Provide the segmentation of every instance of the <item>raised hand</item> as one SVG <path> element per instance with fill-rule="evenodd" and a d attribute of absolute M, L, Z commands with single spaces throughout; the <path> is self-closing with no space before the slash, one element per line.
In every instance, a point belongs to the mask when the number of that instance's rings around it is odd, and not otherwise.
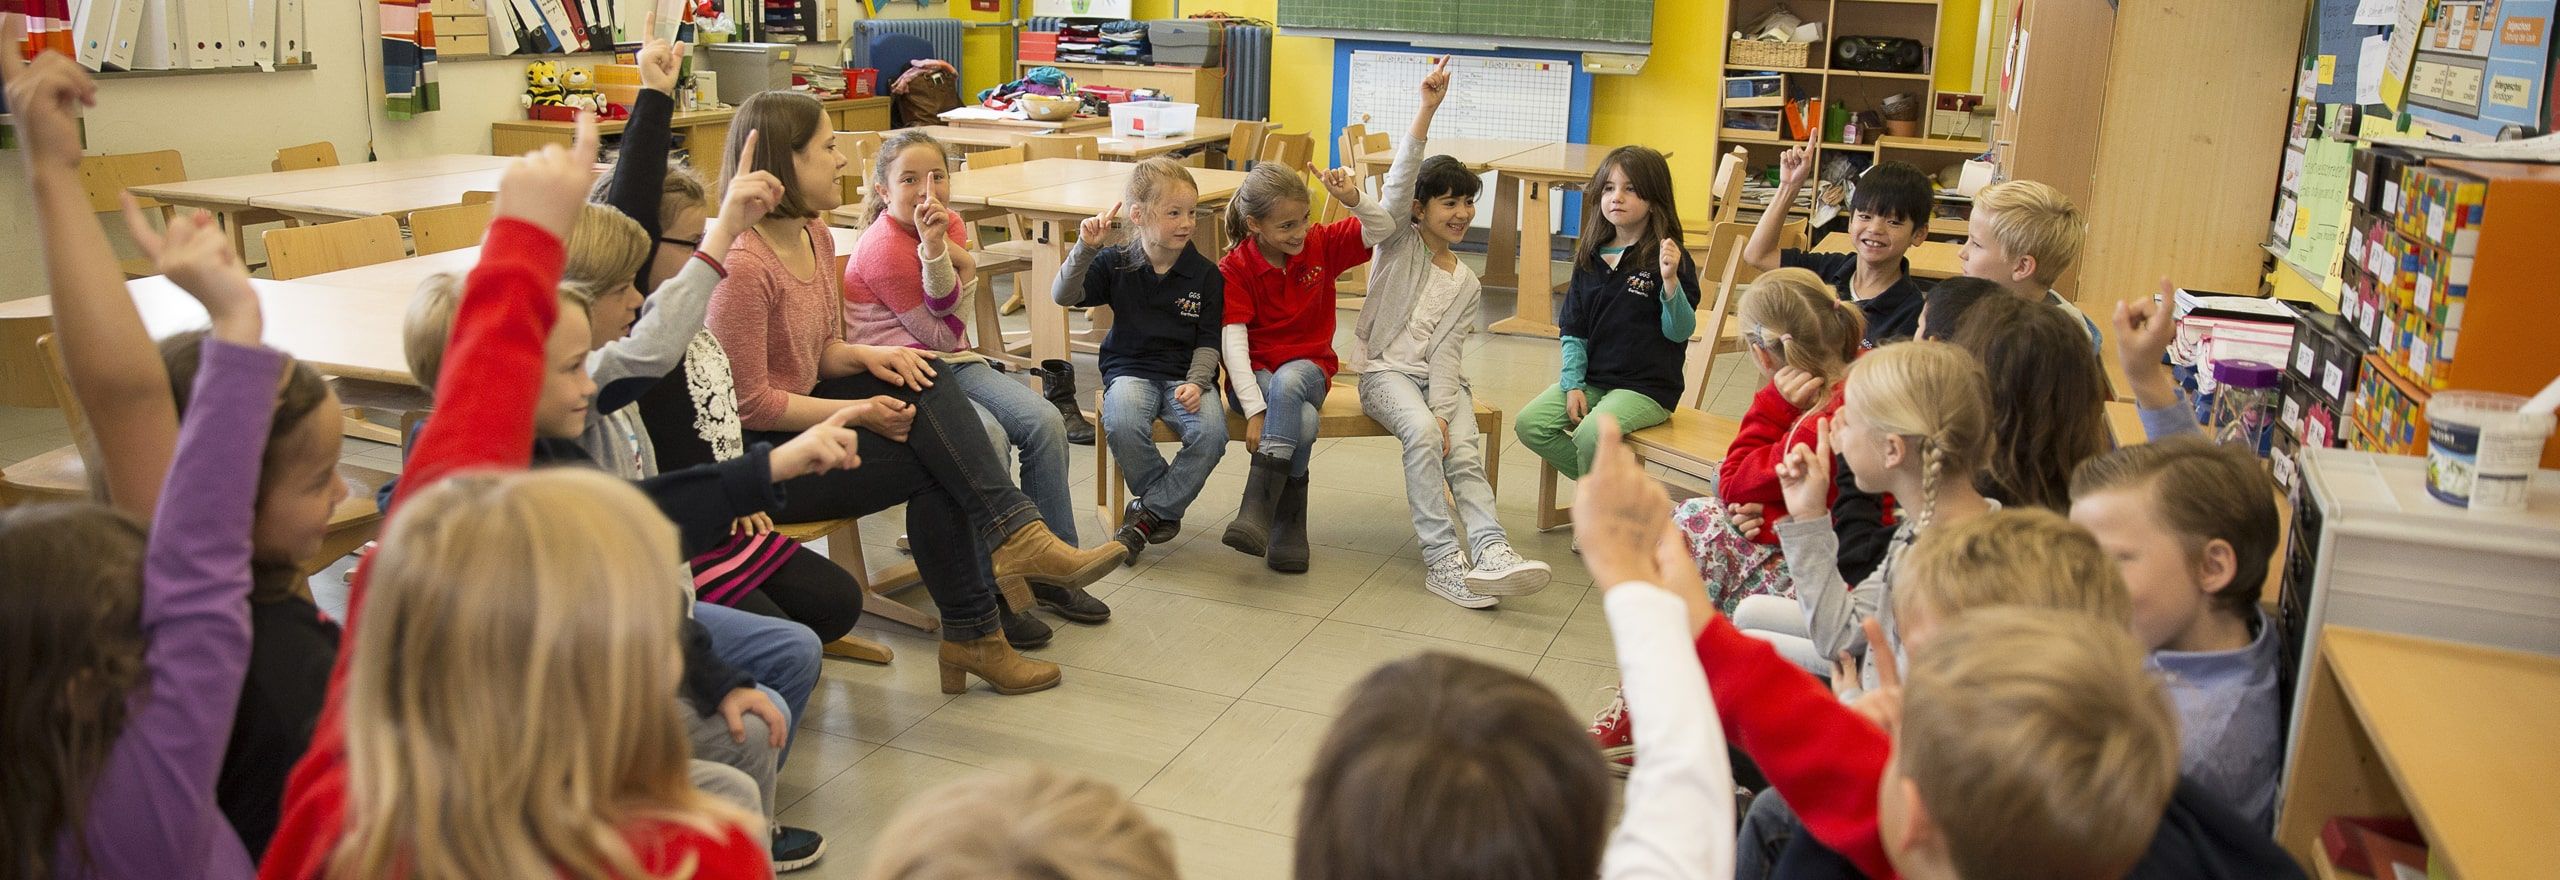
<path fill-rule="evenodd" d="M 1659 277 L 1663 282 L 1660 288 L 1665 296 L 1669 295 L 1671 285 L 1678 277 L 1678 271 L 1683 261 L 1684 252 L 1680 242 L 1671 238 L 1665 238 L 1660 242 L 1659 257 Z"/>
<path fill-rule="evenodd" d="M 637 64 L 644 88 L 672 95 L 678 79 L 681 66 L 690 49 L 688 44 L 671 42 L 657 36 L 661 18 L 653 10 L 647 17 L 647 37 L 637 57 Z M 750 151 L 741 155 L 753 155 Z"/>
<path fill-rule="evenodd" d="M 1792 366 L 1782 366 L 1772 376 L 1771 381 L 1785 401 L 1799 410 L 1810 410 L 1817 404 L 1827 383 L 1820 375 Z"/>
<path fill-rule="evenodd" d="M 165 233 L 154 230 L 144 210 L 130 193 L 122 193 L 123 213 L 130 234 L 157 269 L 203 305 L 211 319 L 215 336 L 237 344 L 258 344 L 262 329 L 260 306 L 245 265 L 212 215 L 199 211 L 182 212 L 174 218 Z"/>
<path fill-rule="evenodd" d="M 1813 164 L 1810 143 L 1806 145 L 1790 147 L 1781 154 L 1779 159 L 1780 183 L 1782 187 L 1799 187 L 1811 179 L 1813 172 Z"/>
<path fill-rule="evenodd" d="M 742 163 L 741 168 L 735 170 L 724 195 L 719 217 L 727 225 L 734 229 L 744 229 L 760 222 L 781 198 L 783 188 L 776 176 L 769 171 L 751 169 Z M 760 136 L 760 131 L 750 130 L 744 139 L 741 155 L 753 155 Z"/>
<path fill-rule="evenodd" d="M 1347 168 L 1318 169 L 1310 162 L 1304 169 L 1316 177 L 1337 202 L 1347 208 L 1356 206 L 1360 203 L 1362 195 L 1357 175 Z"/>
<path fill-rule="evenodd" d="M 574 143 L 569 149 L 553 144 L 515 160 L 503 171 L 494 207 L 495 215 L 531 223 L 565 240 L 580 212 L 595 175 L 594 160 L 600 142 L 594 113 L 579 112 Z"/>
<path fill-rule="evenodd" d="M 18 49 L 25 37 L 25 16 L 14 14 L 0 17 L 0 83 L 5 83 L 7 104 L 30 169 L 77 170 L 82 148 L 78 118 L 82 108 L 95 106 L 97 86 L 86 70 L 71 58 L 56 52 L 41 52 L 32 61 L 22 58 Z"/>
<path fill-rule="evenodd" d="M 1443 55 L 1433 70 L 1422 79 L 1419 86 L 1422 107 L 1425 111 L 1436 110 L 1446 98 L 1450 83 L 1450 75 L 1447 70 L 1450 56 Z"/>
<path fill-rule="evenodd" d="M 867 403 L 856 403 L 840 408 L 826 418 L 773 450 L 769 458 L 769 468 L 774 481 L 779 482 L 802 476 L 859 466 L 858 435 L 847 424 L 863 416 L 870 407 Z M 769 518 L 764 524 L 770 528 Z"/>
<path fill-rule="evenodd" d="M 2155 409 L 2168 406 L 2177 400 L 2175 384 L 2162 360 L 2176 337 L 2178 327 L 2170 314 L 2177 288 L 2165 277 L 2159 281 L 2160 294 L 2156 302 L 2131 298 L 2118 303 L 2112 316 L 2114 345 L 2128 385 L 2140 406 Z"/>
<path fill-rule="evenodd" d="M 1081 221 L 1078 226 L 1079 242 L 1091 247 L 1100 247 L 1108 243 L 1119 215 L 1123 208 L 1123 203 L 1116 203 L 1108 210 Z"/>
<path fill-rule="evenodd" d="M 1576 482 L 1574 534 L 1596 583 L 1606 590 L 1625 582 L 1640 581 L 1660 584 L 1663 576 L 1657 558 L 1658 547 L 1671 528 L 1671 505 L 1662 488 L 1647 474 L 1623 441 L 1615 419 L 1603 418 L 1599 443 L 1589 472 Z"/>
<path fill-rule="evenodd" d="M 924 258 L 931 259 L 942 256 L 949 244 L 950 214 L 947 208 L 928 194 L 917 205 L 911 222 L 918 233 Z"/>
<path fill-rule="evenodd" d="M 1806 520 L 1827 516 L 1829 511 L 1829 495 L 1832 479 L 1831 421 L 1825 417 L 1815 424 L 1816 442 L 1813 446 L 1797 443 L 1774 467 L 1791 519 Z"/>

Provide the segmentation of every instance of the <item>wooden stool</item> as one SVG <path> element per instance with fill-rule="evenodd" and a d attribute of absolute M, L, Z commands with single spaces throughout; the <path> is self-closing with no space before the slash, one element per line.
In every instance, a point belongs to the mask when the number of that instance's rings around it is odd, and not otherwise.
<path fill-rule="evenodd" d="M 937 632 L 940 621 L 881 593 L 922 583 L 912 563 L 901 563 L 875 578 L 869 571 L 861 547 L 858 519 L 847 518 L 804 523 L 777 524 L 776 532 L 804 544 L 824 538 L 829 540 L 828 557 L 851 574 L 864 592 L 862 611 L 928 633 Z M 888 664 L 895 653 L 886 645 L 849 634 L 823 647 L 827 655 Z"/>

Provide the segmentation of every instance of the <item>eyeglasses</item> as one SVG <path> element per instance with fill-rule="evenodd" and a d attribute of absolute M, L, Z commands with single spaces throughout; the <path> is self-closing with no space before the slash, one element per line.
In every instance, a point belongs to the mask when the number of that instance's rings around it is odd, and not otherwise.
<path fill-rule="evenodd" d="M 660 236 L 655 240 L 662 245 L 672 245 L 682 247 L 691 250 L 699 250 L 701 239 L 683 239 Z"/>

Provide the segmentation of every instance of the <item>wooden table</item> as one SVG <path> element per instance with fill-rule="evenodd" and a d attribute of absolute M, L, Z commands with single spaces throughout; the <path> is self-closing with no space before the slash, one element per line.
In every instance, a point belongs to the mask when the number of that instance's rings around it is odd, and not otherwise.
<path fill-rule="evenodd" d="M 2319 837 L 2322 824 L 2335 815 L 2412 815 L 2452 878 L 2547 877 L 2551 861 L 2546 837 L 2560 822 L 2560 751 L 2553 732 L 2560 729 L 2560 658 L 2331 625 L 2319 633 L 2319 658 L 2296 698 L 2305 702 L 2276 828 L 2277 840 L 2318 877 L 2341 876 L 2328 865 Z"/>
<path fill-rule="evenodd" d="M 1106 177 L 1123 185 L 1134 166 L 1128 163 L 1094 160 L 1066 159 L 1044 159 L 982 169 L 965 169 L 952 173 L 949 203 L 967 220 L 974 221 L 1004 212 L 989 208 L 988 201 L 993 197 L 1057 184 Z M 839 206 L 831 212 L 830 222 L 846 226 L 859 226 L 863 207 L 857 204 Z"/>
<path fill-rule="evenodd" d="M 1223 113 L 1224 68 L 1021 60 L 1017 62 L 1017 77 L 1039 67 L 1053 67 L 1064 71 L 1082 85 L 1106 85 L 1131 89 L 1151 88 L 1164 92 L 1170 101 L 1196 104 L 1202 116 L 1214 116 Z"/>
<path fill-rule="evenodd" d="M 1145 137 L 1115 138 L 1107 128 L 1099 131 L 1070 131 L 1057 133 L 1063 136 L 1090 135 L 1096 137 L 1099 157 L 1111 159 L 1135 161 L 1199 146 L 1223 145 L 1230 139 L 1239 120 L 1205 117 L 1196 120 L 1194 130 L 1186 135 L 1159 138 Z M 1038 133 L 1003 128 L 943 124 L 916 127 L 962 153 L 1013 146 Z"/>
<path fill-rule="evenodd" d="M 374 216 L 390 216 L 403 219 L 410 213 L 418 210 L 459 204 L 466 193 L 474 191 L 495 192 L 504 170 L 491 169 L 258 196 L 249 199 L 251 207 L 269 209 L 298 220 L 321 223 Z"/>
<path fill-rule="evenodd" d="M 132 187 L 133 194 L 182 207 L 203 209 L 216 215 L 234 234 L 235 246 L 239 245 L 241 216 L 261 211 L 260 200 L 280 200 L 297 193 L 462 175 L 485 174 L 488 185 L 468 188 L 494 189 L 496 176 L 510 160 L 504 156 L 434 155 L 282 172 L 261 173 Z M 439 204 L 459 202 L 459 188 L 453 198 Z"/>
<path fill-rule="evenodd" d="M 669 128 L 682 139 L 690 154 L 690 163 L 706 182 L 723 180 L 721 167 L 734 107 L 672 113 Z M 517 156 L 550 144 L 571 145 L 576 130 L 574 122 L 518 119 L 495 122 L 491 126 L 492 153 L 503 156 Z M 834 131 L 876 131 L 890 128 L 890 97 L 827 100 L 822 102 Z M 623 132 L 628 120 L 613 120 L 598 122 L 599 135 L 610 136 Z"/>
<path fill-rule="evenodd" d="M 1961 245 L 1955 242 L 1935 241 L 1922 241 L 1914 245 L 1905 255 L 1910 265 L 1910 272 L 1913 277 L 1932 280 L 1940 280 L 1963 274 L 1961 259 Z M 1816 253 L 1853 253 L 1852 243 L 1846 234 L 1827 236 L 1822 243 L 1812 250 Z"/>
<path fill-rule="evenodd" d="M 1029 285 L 1023 298 L 1031 311 L 1031 356 L 1036 359 L 1065 358 L 1077 344 L 1094 345 L 1109 326 L 1108 309 L 1089 309 L 1094 328 L 1080 337 L 1070 337 L 1067 326 L 1068 309 L 1055 304 L 1048 292 L 1052 290 L 1069 246 L 1069 233 L 1082 221 L 1124 200 L 1127 180 L 1125 171 L 1121 176 L 1090 178 L 994 196 L 988 206 L 1008 210 L 1023 218 L 1034 248 L 1030 278 L 1016 282 Z M 1192 245 L 1214 262 L 1224 253 L 1222 223 L 1217 214 L 1247 176 L 1244 172 L 1196 168 L 1188 170 L 1199 189 L 1200 218 Z M 955 190 L 961 176 L 979 172 L 963 172 L 954 176 Z"/>
<path fill-rule="evenodd" d="M 1519 231 L 1512 251 L 1489 245 L 1486 258 L 1487 276 L 1482 282 L 1489 287 L 1508 280 L 1518 291 L 1515 315 L 1489 325 L 1492 332 L 1553 338 L 1559 334 L 1554 321 L 1550 192 L 1557 187 L 1578 187 L 1586 184 L 1612 146 L 1555 142 L 1492 161 L 1489 166 L 1498 173 L 1497 193 L 1515 188 Z M 1496 274 L 1497 266 L 1517 266 L 1508 278 Z"/>

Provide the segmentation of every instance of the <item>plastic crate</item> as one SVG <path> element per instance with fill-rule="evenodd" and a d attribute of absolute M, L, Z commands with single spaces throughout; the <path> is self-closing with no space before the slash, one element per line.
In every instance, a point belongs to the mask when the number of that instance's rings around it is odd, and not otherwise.
<path fill-rule="evenodd" d="M 1190 134 L 1195 127 L 1198 108 L 1197 104 L 1160 101 L 1130 101 L 1110 105 L 1114 137 L 1170 137 Z"/>
<path fill-rule="evenodd" d="M 851 98 L 866 98 L 878 96 L 878 70 L 874 68 L 845 68 L 844 72 L 846 81 L 846 97 Z"/>

